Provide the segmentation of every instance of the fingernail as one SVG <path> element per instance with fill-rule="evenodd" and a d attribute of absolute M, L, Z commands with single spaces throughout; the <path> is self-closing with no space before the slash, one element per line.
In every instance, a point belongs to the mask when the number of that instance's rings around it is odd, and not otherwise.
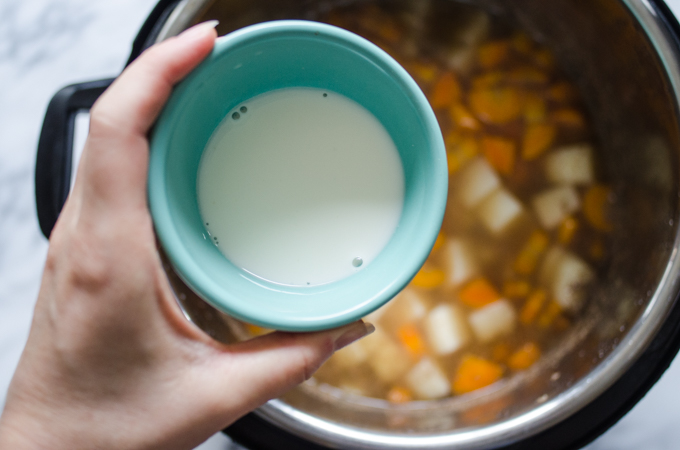
<path fill-rule="evenodd" d="M 202 36 L 205 31 L 209 29 L 213 29 L 219 24 L 219 20 L 209 20 L 193 26 L 190 28 L 182 32 L 178 37 L 184 40 L 190 40 Z"/>
<path fill-rule="evenodd" d="M 369 335 L 375 331 L 374 325 L 370 323 L 360 322 L 344 333 L 340 337 L 336 339 L 334 347 L 336 351 L 341 349 L 358 340 L 368 335 Z"/>

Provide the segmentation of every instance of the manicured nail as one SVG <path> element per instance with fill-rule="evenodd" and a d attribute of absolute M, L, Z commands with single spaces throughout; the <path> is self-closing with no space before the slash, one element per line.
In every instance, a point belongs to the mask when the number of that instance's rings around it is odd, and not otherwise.
<path fill-rule="evenodd" d="M 369 323 L 362 322 L 358 323 L 339 337 L 335 342 L 335 351 L 339 350 L 356 341 L 374 332 L 375 328 L 373 324 Z"/>
<path fill-rule="evenodd" d="M 198 24 L 182 32 L 178 37 L 184 40 L 191 40 L 200 37 L 204 34 L 206 30 L 215 28 L 219 24 L 219 20 L 210 20 Z"/>

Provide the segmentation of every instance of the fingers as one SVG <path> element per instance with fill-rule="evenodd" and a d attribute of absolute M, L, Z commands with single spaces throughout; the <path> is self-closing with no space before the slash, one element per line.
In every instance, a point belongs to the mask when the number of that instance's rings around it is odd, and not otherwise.
<path fill-rule="evenodd" d="M 147 134 L 166 102 L 174 85 L 182 79 L 210 53 L 217 35 L 214 29 L 216 21 L 200 24 L 175 37 L 149 48 L 126 69 L 94 105 L 91 111 L 90 133 L 87 140 L 78 180 L 84 184 L 83 195 L 92 197 L 92 203 L 103 209 L 116 205 L 145 204 L 148 157 Z"/>
<path fill-rule="evenodd" d="M 228 373 L 214 374 L 223 379 L 224 386 L 218 392 L 223 391 L 240 416 L 271 399 L 279 396 L 307 379 L 337 350 L 373 332 L 373 325 L 359 321 L 333 330 L 311 333 L 291 333 L 277 332 L 235 345 L 226 356 L 225 363 Z"/>

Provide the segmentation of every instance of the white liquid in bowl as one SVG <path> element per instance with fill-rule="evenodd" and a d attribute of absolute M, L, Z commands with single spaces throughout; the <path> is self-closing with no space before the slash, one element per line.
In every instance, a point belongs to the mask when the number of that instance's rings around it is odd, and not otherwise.
<path fill-rule="evenodd" d="M 234 109 L 213 133 L 200 162 L 197 185 L 199 207 L 211 240 L 232 263 L 264 279 L 287 285 L 318 285 L 342 279 L 365 267 L 380 253 L 395 231 L 402 211 L 404 194 L 404 174 L 397 148 L 382 124 L 364 107 L 338 93 L 310 88 L 290 88 L 269 92 L 253 98 Z"/>

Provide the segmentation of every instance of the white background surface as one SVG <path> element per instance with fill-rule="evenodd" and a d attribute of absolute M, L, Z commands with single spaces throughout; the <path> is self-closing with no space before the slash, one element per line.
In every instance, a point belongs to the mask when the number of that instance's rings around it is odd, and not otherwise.
<path fill-rule="evenodd" d="M 0 0 L 0 411 L 4 402 L 6 390 L 27 336 L 34 302 L 37 294 L 47 243 L 39 231 L 35 209 L 33 178 L 37 142 L 45 109 L 51 97 L 59 88 L 72 83 L 111 77 L 119 73 L 128 57 L 133 39 L 156 0 Z M 680 448 L 680 359 L 678 359 L 649 393 L 630 413 L 608 432 L 588 447 L 589 450 L 668 450 Z M 202 446 L 201 450 L 212 450 L 232 448 L 225 436 L 217 435 Z M 668 0 L 670 7 L 680 15 L 680 0 Z"/>

